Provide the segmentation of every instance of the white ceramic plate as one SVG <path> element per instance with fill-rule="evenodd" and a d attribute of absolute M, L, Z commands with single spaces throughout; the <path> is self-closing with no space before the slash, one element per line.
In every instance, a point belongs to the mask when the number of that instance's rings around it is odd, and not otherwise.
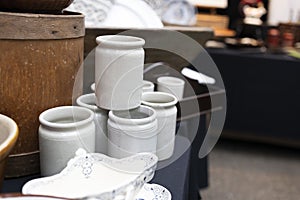
<path fill-rule="evenodd" d="M 85 153 L 83 149 L 77 152 L 77 156 L 70 160 L 66 168 L 60 173 L 56 175 L 48 177 L 35 179 L 28 182 L 23 186 L 22 190 L 23 194 L 40 195 L 53 196 L 67 198 L 74 198 L 97 197 L 97 199 L 106 200 L 112 200 L 120 196 L 132 199 L 142 187 L 144 183 L 150 181 L 153 177 L 158 159 L 153 153 L 141 153 L 122 159 L 115 159 L 99 153 Z"/>
<path fill-rule="evenodd" d="M 169 1 L 169 3 L 167 4 L 165 9 L 161 17 L 162 21 L 169 24 L 180 25 L 189 25 L 187 26 L 195 25 L 197 20 L 196 19 L 196 10 L 195 6 L 191 5 L 188 1 L 182 0 L 183 1 L 179 1 L 173 0 L 175 1 Z"/>
<path fill-rule="evenodd" d="M 106 18 L 101 25 L 107 27 L 133 28 L 161 28 L 164 26 L 163 25 L 159 17 L 153 9 L 145 2 L 141 0 L 116 0 L 115 3 L 109 12 Z"/>
<path fill-rule="evenodd" d="M 103 28 L 107 27 L 112 28 L 162 28 L 163 25 L 159 17 L 156 13 L 148 4 L 141 0 L 75 0 L 66 10 L 78 12 L 85 14 L 85 26 L 88 28 Z"/>
<path fill-rule="evenodd" d="M 171 193 L 164 187 L 160 185 L 156 184 L 145 184 L 141 190 L 140 191 L 135 198 L 137 200 L 171 200 Z"/>
<path fill-rule="evenodd" d="M 69 11 L 79 12 L 85 15 L 85 26 L 88 27 L 99 27 L 99 26 L 106 18 L 114 3 L 114 0 L 74 0 L 74 1 L 70 6 L 65 9 Z"/>

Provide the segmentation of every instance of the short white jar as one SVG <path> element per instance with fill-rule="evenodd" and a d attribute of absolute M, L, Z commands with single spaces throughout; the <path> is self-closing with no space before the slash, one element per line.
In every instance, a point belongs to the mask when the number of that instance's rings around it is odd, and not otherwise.
<path fill-rule="evenodd" d="M 157 151 L 156 153 L 159 159 L 160 160 L 164 160 L 170 158 L 173 154 L 175 143 L 176 124 L 177 112 L 176 103 L 178 102 L 176 97 L 171 94 L 163 92 L 147 92 L 142 94 L 142 104 L 152 107 L 156 111 L 158 123 L 157 147 Z"/>
<path fill-rule="evenodd" d="M 157 79 L 157 91 L 169 93 L 174 95 L 179 101 L 182 100 L 184 93 L 185 81 L 179 78 L 170 76 L 162 76 Z"/>
<path fill-rule="evenodd" d="M 75 153 L 79 148 L 83 148 L 88 152 L 95 152 L 95 134 L 94 113 L 89 109 L 77 106 L 62 106 L 49 109 L 41 113 L 39 117 L 40 124 L 39 129 L 39 140 L 41 176 L 49 176 L 58 173 L 67 166 L 69 160 L 74 157 Z"/>
<path fill-rule="evenodd" d="M 143 93 L 146 92 L 153 92 L 154 90 L 154 86 L 155 88 L 154 83 L 150 82 L 152 81 L 143 80 L 143 89 L 142 87 Z"/>
<path fill-rule="evenodd" d="M 147 106 L 141 106 L 132 110 L 120 111 L 109 111 L 108 128 L 108 155 L 112 157 L 118 158 L 122 158 L 127 157 L 136 153 L 143 152 L 149 152 L 154 153 L 156 152 L 157 136 L 157 123 L 156 114 L 155 110 Z"/>
<path fill-rule="evenodd" d="M 141 104 L 142 87 L 143 83 L 144 51 L 143 46 L 145 42 L 142 38 L 120 35 L 106 35 L 104 36 L 100 36 L 96 38 L 97 45 L 95 55 L 95 83 L 96 105 L 101 108 L 108 110 L 126 110 L 136 108 Z"/>
<path fill-rule="evenodd" d="M 107 154 L 107 129 L 108 111 L 100 108 L 96 106 L 95 101 L 96 98 L 94 93 L 90 93 L 92 94 L 86 94 L 81 96 L 77 98 L 76 103 L 80 106 L 87 108 L 94 112 L 94 122 L 96 127 L 95 136 L 95 152 L 98 153 Z"/>

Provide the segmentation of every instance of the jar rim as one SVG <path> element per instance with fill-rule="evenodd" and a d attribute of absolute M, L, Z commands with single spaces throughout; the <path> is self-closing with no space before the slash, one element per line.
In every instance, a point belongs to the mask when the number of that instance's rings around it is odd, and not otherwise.
<path fill-rule="evenodd" d="M 82 106 L 88 108 L 92 110 L 96 110 L 98 108 L 95 103 L 95 101 L 96 97 L 94 93 L 89 93 L 91 94 L 85 94 L 80 96 L 76 99 L 76 103 L 80 106 Z"/>
<path fill-rule="evenodd" d="M 150 82 L 152 81 L 143 80 L 143 88 L 150 89 L 150 88 L 154 88 L 154 83 Z"/>
<path fill-rule="evenodd" d="M 1 123 L 3 123 L 7 130 L 7 134 L 4 135 L 6 135 L 3 139 L 3 140 L 0 145 L 0 148 L 1 152 L 5 152 L 5 150 L 6 148 L 8 153 L 11 147 L 12 148 L 17 140 L 17 139 L 19 135 L 19 129 L 17 124 L 16 121 L 8 116 L 1 114 L 0 115 L 0 119 Z"/>
<path fill-rule="evenodd" d="M 122 48 L 127 49 L 140 48 L 145 44 L 145 40 L 141 38 L 132 36 L 122 35 L 105 35 L 101 36 L 98 36 L 96 39 L 96 43 L 101 46 L 115 48 Z"/>
<path fill-rule="evenodd" d="M 77 105 L 79 105 L 79 106 L 87 108 L 95 112 L 99 112 L 105 114 L 103 113 L 107 114 L 109 112 L 106 110 L 101 108 L 96 105 L 96 97 L 95 93 L 88 93 L 90 94 L 85 94 L 78 97 L 76 100 Z"/>
<path fill-rule="evenodd" d="M 39 120 L 41 124 L 42 125 L 54 128 L 71 128 L 84 125 L 94 120 L 94 113 L 90 110 L 87 108 L 82 107 L 78 106 L 60 106 L 52 108 L 51 108 L 41 113 L 39 117 Z M 70 118 L 74 120 L 70 122 L 61 122 L 58 120 L 62 119 L 66 119 L 66 118 Z"/>
<path fill-rule="evenodd" d="M 184 80 L 181 79 L 176 77 L 168 76 L 162 76 L 158 78 L 157 79 L 158 84 L 161 84 L 169 86 L 181 86 L 185 84 Z"/>
<path fill-rule="evenodd" d="M 162 107 L 160 108 L 166 107 L 175 106 L 178 101 L 176 97 L 174 95 L 164 92 L 160 92 L 154 91 L 156 92 L 144 92 L 142 95 L 142 104 L 153 107 Z"/>
<path fill-rule="evenodd" d="M 133 124 L 138 125 L 150 123 L 156 119 L 156 111 L 152 108 L 148 106 L 142 105 L 139 106 L 139 107 L 132 109 L 128 110 L 114 111 L 109 111 L 109 119 L 118 123 L 123 124 Z M 147 117 L 141 118 L 134 118 L 136 119 L 122 117 L 122 115 L 129 113 L 128 117 L 129 116 L 131 116 L 130 113 L 130 112 L 134 112 L 136 111 L 147 115 Z"/>

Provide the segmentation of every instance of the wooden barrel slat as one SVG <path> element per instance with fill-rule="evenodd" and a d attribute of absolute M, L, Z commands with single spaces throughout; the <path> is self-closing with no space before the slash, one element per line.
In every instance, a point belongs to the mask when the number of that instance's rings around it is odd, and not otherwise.
<path fill-rule="evenodd" d="M 41 112 L 49 108 L 62 105 L 72 105 L 73 89 L 75 78 L 83 61 L 84 31 L 79 34 L 75 34 L 72 26 L 66 29 L 73 29 L 68 32 L 63 31 L 67 28 L 62 24 L 67 20 L 73 19 L 75 24 L 84 28 L 84 19 L 82 15 L 75 14 L 71 17 L 67 15 L 58 16 L 54 19 L 58 31 L 63 33 L 58 37 L 48 37 L 48 32 L 52 30 L 52 14 L 48 19 L 46 14 L 41 19 L 40 15 L 29 14 L 33 17 L 20 17 L 20 14 L 16 14 L 17 20 L 13 20 L 13 13 L 0 13 L 0 112 L 14 119 L 20 128 L 20 132 L 18 140 L 8 160 L 8 164 L 6 173 L 6 177 L 14 177 L 38 173 L 39 168 L 38 149 L 38 128 L 39 124 L 38 117 Z M 9 24 L 14 23 L 14 27 L 18 27 L 20 32 L 29 21 L 35 25 L 29 26 L 35 34 L 29 33 L 29 30 L 24 30 L 23 34 L 10 27 L 7 23 L 4 16 L 9 16 L 10 19 Z M 38 27 L 41 22 L 48 24 Z M 10 34 L 4 33 L 7 30 Z"/>
<path fill-rule="evenodd" d="M 85 33 L 85 29 L 83 20 L 83 15 L 76 13 L 70 12 L 66 12 L 61 15 L 35 14 L 22 13 L 18 13 L 0 12 L 0 39 L 6 39 L 27 40 L 36 39 L 40 40 L 57 39 L 62 39 L 83 37 Z"/>

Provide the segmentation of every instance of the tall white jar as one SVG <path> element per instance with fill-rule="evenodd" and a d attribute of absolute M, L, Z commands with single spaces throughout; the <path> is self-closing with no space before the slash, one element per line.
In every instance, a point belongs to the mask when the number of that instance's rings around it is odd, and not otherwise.
<path fill-rule="evenodd" d="M 95 152 L 95 134 L 94 113 L 89 109 L 77 106 L 62 106 L 49 109 L 40 114 L 39 119 L 40 123 L 39 130 L 39 138 L 40 160 L 41 176 L 49 176 L 58 173 L 67 166 L 68 161 L 75 156 L 75 152 L 80 148 L 82 148 L 89 152 Z"/>
<path fill-rule="evenodd" d="M 162 92 L 147 92 L 142 94 L 142 104 L 152 107 L 156 111 L 158 123 L 157 149 L 156 153 L 160 161 L 170 158 L 173 154 L 175 143 L 176 124 L 177 112 L 176 103 L 178 102 L 177 98 L 173 95 L 168 93 Z"/>
<path fill-rule="evenodd" d="M 96 98 L 94 93 L 90 93 L 92 94 L 86 94 L 82 95 L 76 99 L 76 103 L 80 106 L 87 108 L 94 112 L 94 122 L 96 127 L 95 134 L 95 152 L 98 153 L 107 154 L 107 129 L 108 111 L 100 108 L 95 105 L 95 100 Z"/>
<path fill-rule="evenodd" d="M 143 152 L 149 152 L 154 153 L 156 152 L 157 136 L 157 125 L 156 112 L 151 108 L 147 106 L 141 106 L 132 110 L 122 111 L 109 111 L 108 128 L 108 155 L 112 157 L 118 158 L 122 158 L 127 157 L 136 153 Z"/>
<path fill-rule="evenodd" d="M 107 110 L 126 110 L 138 107 L 141 103 L 141 98 L 143 82 L 144 51 L 142 47 L 146 43 L 142 38 L 120 35 L 106 35 L 97 37 L 96 40 L 97 44 L 95 56 L 95 83 L 96 105 Z"/>

